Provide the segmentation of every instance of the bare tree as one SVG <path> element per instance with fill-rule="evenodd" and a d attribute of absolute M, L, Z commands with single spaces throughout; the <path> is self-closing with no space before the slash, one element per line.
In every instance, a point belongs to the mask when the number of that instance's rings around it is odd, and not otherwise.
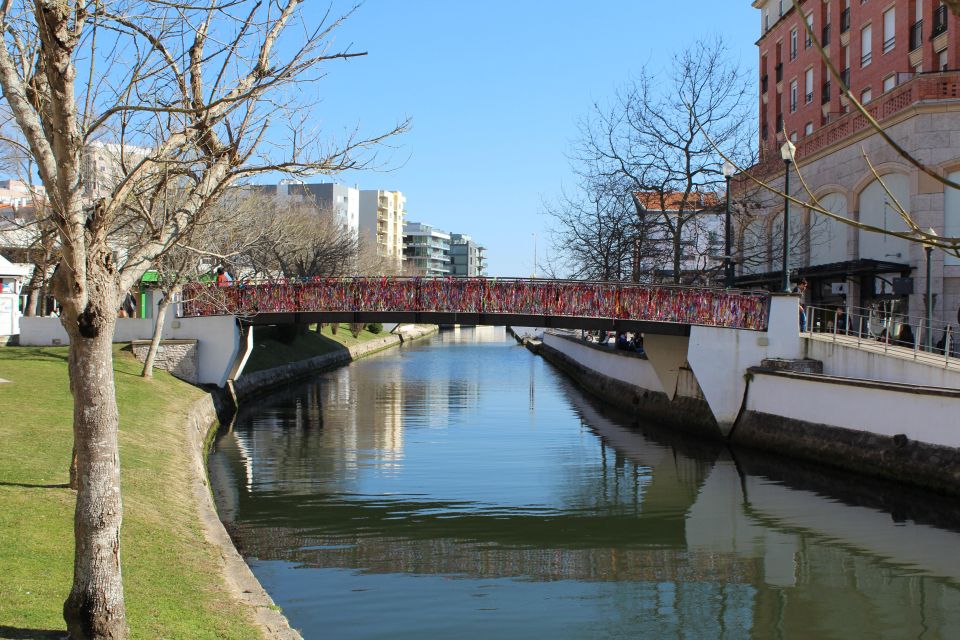
<path fill-rule="evenodd" d="M 63 613 L 72 638 L 126 638 L 127 632 L 120 562 L 121 491 L 111 343 L 121 297 L 153 263 L 203 220 L 210 205 L 230 184 L 265 172 L 283 171 L 297 176 L 364 166 L 360 153 L 405 128 L 405 123 L 376 137 L 349 134 L 339 142 L 328 142 L 310 127 L 308 96 L 317 94 L 303 85 L 320 80 L 324 62 L 363 54 L 328 48 L 328 35 L 343 20 L 301 14 L 299 0 L 175 3 L 158 0 L 133 0 L 127 3 L 86 3 L 73 0 L 4 0 L 0 5 L 4 44 L 0 49 L 0 83 L 21 144 L 32 159 L 48 195 L 62 253 L 53 276 L 53 290 L 62 309 L 61 320 L 70 340 L 69 366 L 77 471 L 74 579 Z M 116 144 L 115 179 L 85 199 L 82 185 L 96 176 L 83 162 L 84 147 L 98 139 Z M 132 251 L 119 256 L 111 245 L 111 235 L 121 225 L 139 240 Z M 174 209 L 155 206 L 173 187 L 180 192 L 182 205 Z M 280 40 L 291 40 L 291 47 L 280 48 Z"/>
<path fill-rule="evenodd" d="M 750 110 L 754 103 L 751 87 L 743 71 L 727 60 L 727 48 L 721 40 L 696 44 L 678 55 L 670 73 L 666 78 L 644 67 L 637 78 L 617 93 L 612 107 L 605 108 L 595 104 L 592 115 L 582 123 L 580 137 L 573 155 L 588 174 L 615 178 L 636 197 L 634 203 L 639 223 L 652 215 L 656 218 L 663 239 L 667 242 L 673 282 L 681 282 L 686 244 L 695 230 L 704 195 L 722 191 L 723 179 L 720 174 L 721 156 L 708 141 L 747 162 L 754 156 L 755 136 L 742 123 L 751 121 Z"/>
<path fill-rule="evenodd" d="M 582 180 L 581 187 L 572 194 L 564 193 L 554 202 L 544 203 L 541 211 L 551 219 L 551 244 L 554 255 L 543 264 L 545 273 L 554 277 L 610 281 L 640 280 L 640 273 L 636 268 L 658 248 L 650 241 L 652 227 L 656 221 L 648 217 L 637 218 L 634 203 L 628 187 L 612 177 L 598 180 Z"/>
<path fill-rule="evenodd" d="M 275 201 L 265 206 L 259 218 L 273 220 L 277 225 L 278 235 L 275 241 L 251 251 L 250 256 L 254 269 L 262 273 L 274 273 L 289 278 L 307 278 L 317 276 L 335 277 L 353 274 L 359 254 L 359 239 L 355 233 L 341 225 L 332 212 L 322 210 L 312 203 L 280 203 Z"/>

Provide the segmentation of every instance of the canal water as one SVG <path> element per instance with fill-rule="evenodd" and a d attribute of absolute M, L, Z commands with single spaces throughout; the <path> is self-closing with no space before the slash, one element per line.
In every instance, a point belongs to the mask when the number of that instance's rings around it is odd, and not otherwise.
<path fill-rule="evenodd" d="M 564 375 L 508 338 L 500 328 L 453 331 L 354 363 L 250 403 L 216 444 L 208 465 L 222 519 L 261 583 L 305 638 L 342 639 L 381 638 L 533 638 L 568 639 L 649 638 L 960 638 L 960 518 L 956 501 L 700 441 L 611 412 L 575 388 Z"/>

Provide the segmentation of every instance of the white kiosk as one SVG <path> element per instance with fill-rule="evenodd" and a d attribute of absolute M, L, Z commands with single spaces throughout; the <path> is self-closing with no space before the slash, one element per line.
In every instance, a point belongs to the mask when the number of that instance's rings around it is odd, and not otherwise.
<path fill-rule="evenodd" d="M 20 315 L 19 300 L 24 280 L 30 268 L 26 265 L 14 264 L 0 256 L 0 337 L 19 335 L 20 331 Z"/>

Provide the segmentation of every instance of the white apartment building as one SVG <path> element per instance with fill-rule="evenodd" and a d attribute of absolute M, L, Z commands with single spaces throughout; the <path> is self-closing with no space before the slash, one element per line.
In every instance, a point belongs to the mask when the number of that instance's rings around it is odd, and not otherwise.
<path fill-rule="evenodd" d="M 393 260 L 397 268 L 403 263 L 403 232 L 406 200 L 401 191 L 369 190 L 360 190 L 359 229 L 362 237 L 376 246 L 378 255 Z"/>
<path fill-rule="evenodd" d="M 95 141 L 86 145 L 83 150 L 81 160 L 81 177 L 83 184 L 84 197 L 92 199 L 104 197 L 110 194 L 125 175 L 147 156 L 151 153 L 152 149 L 127 144 L 107 143 Z"/>

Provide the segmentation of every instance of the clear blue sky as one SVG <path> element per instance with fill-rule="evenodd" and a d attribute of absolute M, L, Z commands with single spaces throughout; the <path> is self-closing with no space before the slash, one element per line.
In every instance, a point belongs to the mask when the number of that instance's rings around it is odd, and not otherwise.
<path fill-rule="evenodd" d="M 369 56 L 331 65 L 328 77 L 319 85 L 324 102 L 318 109 L 331 133 L 356 123 L 367 133 L 378 131 L 409 115 L 414 123 L 411 132 L 398 139 L 386 172 L 366 172 L 342 176 L 338 181 L 366 188 L 398 189 L 406 193 L 409 220 L 428 222 L 446 230 L 468 233 L 487 247 L 491 276 L 530 275 L 533 262 L 533 232 L 541 255 L 548 243 L 548 219 L 540 214 L 541 202 L 572 182 L 565 153 L 576 134 L 576 124 L 594 101 L 604 102 L 643 65 L 669 66 L 672 54 L 697 39 L 720 34 L 726 39 L 735 60 L 756 75 L 759 18 L 748 0 L 625 0 L 590 3 L 569 0 L 551 1 L 368 0 L 336 34 L 336 45 L 369 52 Z"/>

